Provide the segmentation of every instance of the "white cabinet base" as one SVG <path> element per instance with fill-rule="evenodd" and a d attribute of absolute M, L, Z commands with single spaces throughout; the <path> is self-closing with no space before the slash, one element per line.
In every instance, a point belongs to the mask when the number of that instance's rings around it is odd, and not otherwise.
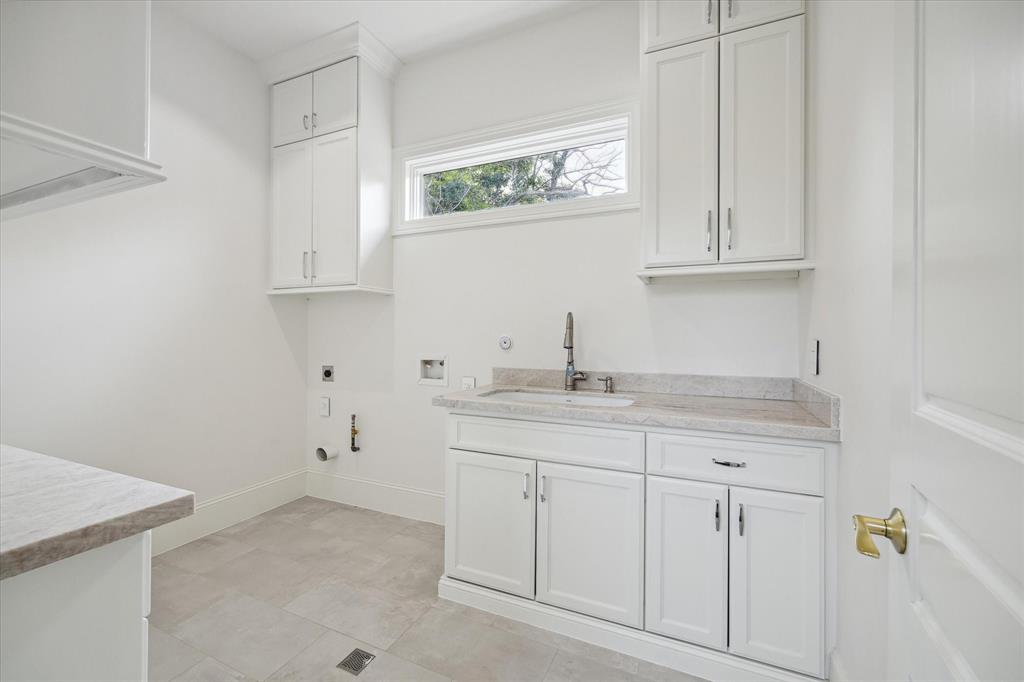
<path fill-rule="evenodd" d="M 473 585 L 443 576 L 439 582 L 438 593 L 441 598 L 570 637 L 708 680 L 728 680 L 738 682 L 751 682 L 769 680 L 781 682 L 815 682 L 815 678 L 784 670 L 699 646 L 677 641 L 624 626 Z"/>

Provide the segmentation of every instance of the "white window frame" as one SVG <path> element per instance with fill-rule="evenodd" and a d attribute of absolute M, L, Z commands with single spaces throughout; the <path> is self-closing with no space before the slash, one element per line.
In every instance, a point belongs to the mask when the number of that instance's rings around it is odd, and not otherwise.
<path fill-rule="evenodd" d="M 634 131 L 637 118 L 635 102 L 622 102 L 531 119 L 514 124 L 495 127 L 395 150 L 394 159 L 395 186 L 394 236 L 537 221 L 576 215 L 639 210 L 640 180 L 635 156 Z M 615 140 L 625 139 L 626 192 L 540 204 L 523 205 L 431 216 L 423 215 L 423 176 L 435 172 Z"/>

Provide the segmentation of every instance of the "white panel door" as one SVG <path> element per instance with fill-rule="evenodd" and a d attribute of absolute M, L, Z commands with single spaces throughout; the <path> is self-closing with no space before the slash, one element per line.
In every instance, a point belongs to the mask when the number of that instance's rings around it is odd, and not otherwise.
<path fill-rule="evenodd" d="M 312 283 L 319 286 L 353 284 L 357 281 L 358 230 L 357 225 L 358 208 L 357 147 L 357 132 L 354 127 L 339 132 L 314 138 L 311 142 L 313 150 L 312 223 L 312 250 L 311 265 Z"/>
<path fill-rule="evenodd" d="M 271 251 L 272 271 L 272 285 L 275 289 L 307 286 L 310 282 L 310 274 L 312 202 L 312 141 L 304 141 L 276 148 L 272 152 L 272 247 Z"/>
<path fill-rule="evenodd" d="M 716 35 L 718 31 L 719 0 L 645 0 L 643 7 L 642 25 L 644 50 L 649 52 Z"/>
<path fill-rule="evenodd" d="M 804 18 L 800 16 L 721 37 L 720 232 L 720 260 L 724 262 L 773 260 L 799 258 L 803 253 L 803 200 Z"/>
<path fill-rule="evenodd" d="M 278 146 L 309 138 L 312 133 L 313 78 L 311 73 L 273 85 L 272 90 L 272 146 Z"/>
<path fill-rule="evenodd" d="M 722 32 L 732 31 L 757 25 L 798 14 L 804 11 L 804 0 L 722 0 L 721 21 L 721 28 Z"/>
<path fill-rule="evenodd" d="M 351 58 L 347 60 L 319 70 L 313 73 L 313 123 L 315 135 L 322 135 L 357 125 L 357 58 Z"/>
<path fill-rule="evenodd" d="M 549 604 L 635 627 L 642 627 L 643 569 L 643 475 L 542 462 L 537 465 L 538 485 L 537 518 L 537 600 Z"/>
<path fill-rule="evenodd" d="M 529 598 L 534 596 L 535 537 L 535 503 L 534 498 L 536 463 L 531 460 L 448 449 L 446 472 L 446 496 L 445 555 L 446 575 L 477 584 Z"/>
<path fill-rule="evenodd" d="M 727 486 L 648 476 L 646 494 L 646 569 L 645 630 L 702 645 L 724 650 L 727 644 L 728 506 L 728 490 Z"/>
<path fill-rule="evenodd" d="M 651 53 L 645 57 L 645 139 L 644 228 L 645 262 L 646 266 L 665 266 L 716 262 L 718 247 L 718 38 Z"/>
<path fill-rule="evenodd" d="M 729 652 L 818 676 L 822 676 L 824 629 L 823 604 L 824 545 L 823 534 L 823 500 L 818 497 L 732 487 L 730 493 Z"/>
<path fill-rule="evenodd" d="M 890 505 L 880 509 L 852 499 L 858 513 L 886 517 L 891 506 L 903 509 L 910 541 L 904 554 L 898 554 L 887 540 L 874 536 L 881 558 L 860 557 L 866 571 L 879 570 L 874 561 L 888 562 L 890 585 L 888 600 L 889 680 L 1024 680 L 1024 200 L 1024 2 L 958 1 L 896 3 L 897 107 L 893 264 L 892 405 Z M 852 530 L 840 538 L 847 547 L 855 546 Z"/>

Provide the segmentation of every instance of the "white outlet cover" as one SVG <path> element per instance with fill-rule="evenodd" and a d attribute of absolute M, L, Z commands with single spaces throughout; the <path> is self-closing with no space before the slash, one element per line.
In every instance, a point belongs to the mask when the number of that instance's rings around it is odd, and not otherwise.
<path fill-rule="evenodd" d="M 461 390 L 470 390 L 476 388 L 476 378 L 472 376 L 465 376 L 461 378 Z"/>
<path fill-rule="evenodd" d="M 330 417 L 330 397 L 320 397 L 319 402 L 319 415 L 322 417 Z"/>

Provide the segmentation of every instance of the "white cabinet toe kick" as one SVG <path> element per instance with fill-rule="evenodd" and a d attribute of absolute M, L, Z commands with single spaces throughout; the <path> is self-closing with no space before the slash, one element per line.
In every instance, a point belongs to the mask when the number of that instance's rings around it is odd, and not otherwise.
<path fill-rule="evenodd" d="M 442 597 L 583 640 L 708 679 L 795 680 L 826 677 L 834 621 L 832 596 L 834 544 L 825 529 L 830 526 L 837 444 L 708 432 L 554 423 L 450 413 L 446 465 L 445 573 L 438 590 Z"/>

